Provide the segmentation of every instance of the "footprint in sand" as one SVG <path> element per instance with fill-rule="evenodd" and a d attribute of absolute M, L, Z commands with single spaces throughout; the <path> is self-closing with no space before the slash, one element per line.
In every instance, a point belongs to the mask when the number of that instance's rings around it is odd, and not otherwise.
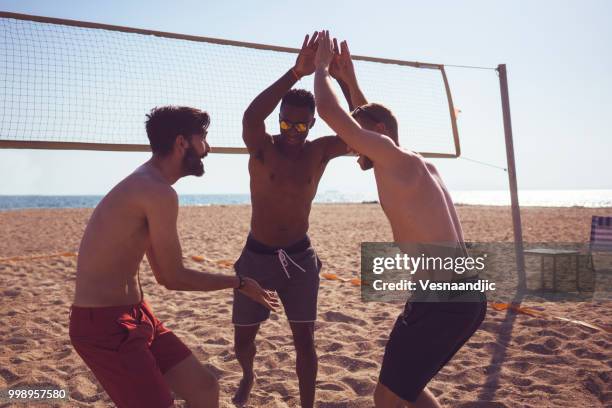
<path fill-rule="evenodd" d="M 354 372 L 362 370 L 375 369 L 379 366 L 374 362 L 370 360 L 360 359 L 334 354 L 326 354 L 320 357 L 320 361 L 328 363 L 337 365 L 351 372 Z"/>
<path fill-rule="evenodd" d="M 343 344 L 336 342 L 332 342 L 332 343 L 323 347 L 323 351 L 328 352 L 334 352 L 340 350 L 344 347 Z"/>
<path fill-rule="evenodd" d="M 323 364 L 319 364 L 319 373 L 326 376 L 331 376 L 341 371 L 341 368 L 334 365 Z"/>
<path fill-rule="evenodd" d="M 554 338 L 548 338 L 544 343 L 545 346 L 551 349 L 557 349 L 560 345 L 561 344 L 560 341 Z"/>
<path fill-rule="evenodd" d="M 290 359 L 290 354 L 286 352 L 280 351 L 272 353 L 275 359 L 275 360 L 281 363 Z"/>
<path fill-rule="evenodd" d="M 81 402 L 91 403 L 99 400 L 100 398 L 98 395 L 98 386 L 86 377 L 81 375 L 79 375 L 71 380 L 68 389 L 71 389 L 70 396 L 71 398 Z"/>
<path fill-rule="evenodd" d="M 573 354 L 580 358 L 584 358 L 592 360 L 598 360 L 605 361 L 609 359 L 609 356 L 606 355 L 602 353 L 592 352 L 592 351 L 582 347 L 572 350 Z"/>
<path fill-rule="evenodd" d="M 530 363 L 525 361 L 516 361 L 514 362 L 510 362 L 506 364 L 507 368 L 513 371 L 524 374 L 528 372 L 533 366 L 534 365 Z"/>
<path fill-rule="evenodd" d="M 471 392 L 475 390 L 480 389 L 482 388 L 482 384 L 479 384 L 468 383 L 464 384 L 461 384 L 455 387 L 458 389 L 462 391 Z"/>
<path fill-rule="evenodd" d="M 228 345 L 230 342 L 227 340 L 223 338 L 216 338 L 214 339 L 208 339 L 204 341 L 205 344 L 222 345 Z"/>
<path fill-rule="evenodd" d="M 375 384 L 372 380 L 365 378 L 343 377 L 342 381 L 348 385 L 357 395 L 361 396 L 372 395 L 375 388 Z"/>
<path fill-rule="evenodd" d="M 598 399 L 602 401 L 606 398 L 605 394 L 609 394 L 608 392 L 602 391 L 608 388 L 607 382 L 602 383 L 599 379 L 588 376 L 583 382 L 584 388 L 586 389 Z"/>
<path fill-rule="evenodd" d="M 207 369 L 218 379 L 222 378 L 226 373 L 226 371 L 218 368 L 218 367 L 209 363 L 205 363 L 204 365 L 206 369 Z"/>
<path fill-rule="evenodd" d="M 20 345 L 25 344 L 27 343 L 27 339 L 19 337 L 13 337 L 6 341 L 6 343 L 11 344 Z"/>
<path fill-rule="evenodd" d="M 464 402 L 459 404 L 454 407 L 459 408 L 508 408 L 509 406 L 505 404 L 498 402 L 491 401 L 489 402 L 477 402 L 473 401 L 475 402 Z"/>
<path fill-rule="evenodd" d="M 511 383 L 517 386 L 521 387 L 525 387 L 529 386 L 533 384 L 533 381 L 527 378 L 515 377 L 511 379 Z"/>
<path fill-rule="evenodd" d="M 567 383 L 567 377 L 552 369 L 550 370 L 540 369 L 531 373 L 531 377 L 537 379 L 546 383 L 550 385 L 559 385 Z"/>
<path fill-rule="evenodd" d="M 16 290 L 15 290 L 9 289 L 11 290 L 7 290 L 3 291 L 3 295 L 9 297 L 17 297 L 20 293 L 20 291 Z"/>
<path fill-rule="evenodd" d="M 9 369 L 5 368 L 1 368 L 3 369 L 0 369 L 0 376 L 8 383 L 10 383 L 15 381 L 20 378 L 19 377 L 19 376 Z"/>
<path fill-rule="evenodd" d="M 533 385 L 527 389 L 527 392 L 540 391 L 541 391 L 548 394 L 558 394 L 560 391 L 556 388 L 548 385 L 542 384 L 535 384 Z"/>
<path fill-rule="evenodd" d="M 322 314 L 323 320 L 329 322 L 339 322 L 344 323 L 355 324 L 361 326 L 365 326 L 368 324 L 364 320 L 352 317 L 340 312 L 329 311 Z"/>
<path fill-rule="evenodd" d="M 316 384 L 316 389 L 321 390 L 333 391 L 337 391 L 342 392 L 347 391 L 346 388 L 339 384 L 332 382 L 322 382 Z"/>
<path fill-rule="evenodd" d="M 552 330 L 545 329 L 537 332 L 538 337 L 552 337 L 566 340 L 570 338 L 566 335 L 560 332 Z"/>
<path fill-rule="evenodd" d="M 530 343 L 532 344 L 527 344 L 523 346 L 523 349 L 531 352 L 539 354 L 548 355 L 556 354 L 556 351 L 549 349 L 546 345 L 540 344 Z"/>
<path fill-rule="evenodd" d="M 73 351 L 72 348 L 64 348 L 56 355 L 56 359 L 60 360 L 65 358 L 71 355 Z"/>

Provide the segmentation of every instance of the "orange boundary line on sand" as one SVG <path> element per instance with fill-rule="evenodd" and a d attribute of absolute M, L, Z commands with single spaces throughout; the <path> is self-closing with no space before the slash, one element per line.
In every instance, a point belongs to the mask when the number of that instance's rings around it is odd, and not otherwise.
<path fill-rule="evenodd" d="M 45 254 L 0 258 L 0 263 L 23 261 L 61 257 L 75 257 L 79 254 L 75 252 L 60 252 L 62 253 Z M 206 262 L 213 263 L 223 268 L 229 269 L 233 268 L 234 262 L 230 260 L 218 260 L 210 259 L 197 255 L 193 255 L 189 258 L 198 263 Z M 327 280 L 334 280 L 346 283 L 350 283 L 354 286 L 362 286 L 362 281 L 358 278 L 342 278 L 335 274 L 331 273 L 322 273 L 321 276 Z"/>
<path fill-rule="evenodd" d="M 559 316 L 550 315 L 544 312 L 536 310 L 531 308 L 518 306 L 512 304 L 506 303 L 488 302 L 493 309 L 498 311 L 509 310 L 513 311 L 519 314 L 523 314 L 528 315 L 534 317 L 540 317 L 546 319 L 554 319 L 584 326 L 595 330 L 602 331 L 609 333 L 612 333 L 612 327 L 605 327 L 590 323 L 578 320 L 571 319 Z"/>
<path fill-rule="evenodd" d="M 47 258 L 66 257 L 74 257 L 78 256 L 78 252 L 60 252 L 62 253 L 46 254 L 35 255 L 21 256 L 16 256 L 12 257 L 0 258 L 0 263 L 9 262 L 29 260 L 43 259 Z"/>
<path fill-rule="evenodd" d="M 612 327 L 605 327 L 582 321 L 559 316 L 550 315 L 544 312 L 529 308 L 507 303 L 489 302 L 492 309 L 499 311 L 510 310 L 516 313 L 547 319 L 554 319 L 580 325 L 599 331 L 603 331 L 608 333 L 612 333 Z M 0 263 L 51 258 L 58 257 L 78 257 L 78 252 L 59 252 L 61 253 L 19 256 L 0 258 Z M 337 275 L 332 273 L 322 273 L 321 276 L 327 280 L 336 280 L 345 283 L 350 283 L 354 286 L 360 286 L 363 282 L 358 278 L 341 278 Z M 227 269 L 232 268 L 234 263 L 229 260 L 219 260 L 207 259 L 201 256 L 194 255 L 190 257 L 193 261 L 200 262 L 210 262 Z"/>

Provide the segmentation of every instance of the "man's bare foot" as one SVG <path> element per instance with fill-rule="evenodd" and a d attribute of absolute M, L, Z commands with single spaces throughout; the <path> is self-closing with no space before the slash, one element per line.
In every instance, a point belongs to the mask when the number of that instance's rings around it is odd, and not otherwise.
<path fill-rule="evenodd" d="M 253 386 L 256 378 L 254 374 L 248 376 L 243 376 L 239 384 L 239 386 L 232 400 L 233 403 L 238 406 L 242 406 L 247 403 Z"/>

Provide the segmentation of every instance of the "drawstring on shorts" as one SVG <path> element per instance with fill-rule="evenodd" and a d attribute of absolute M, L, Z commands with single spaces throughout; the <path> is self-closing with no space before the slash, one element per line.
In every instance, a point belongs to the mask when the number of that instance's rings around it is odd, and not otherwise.
<path fill-rule="evenodd" d="M 287 277 L 290 279 L 291 277 L 288 271 L 287 267 L 289 266 L 289 262 L 287 260 L 292 261 L 290 262 L 302 271 L 302 272 L 306 272 L 307 271 L 303 268 L 292 259 L 287 253 L 284 249 L 277 249 L 276 252 L 278 256 L 279 261 Z"/>

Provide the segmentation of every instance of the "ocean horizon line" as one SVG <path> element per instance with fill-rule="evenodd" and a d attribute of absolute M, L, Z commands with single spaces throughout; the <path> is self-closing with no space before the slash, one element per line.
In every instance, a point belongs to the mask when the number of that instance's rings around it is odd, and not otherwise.
<path fill-rule="evenodd" d="M 612 207 L 612 189 L 554 190 L 532 190 L 519 190 L 519 202 L 522 207 L 573 207 L 606 208 Z M 8 195 L 2 194 L 0 198 L 0 211 L 7 210 L 57 208 L 94 208 L 104 195 L 100 194 L 71 195 L 47 195 L 43 194 L 31 195 Z M 456 205 L 505 206 L 510 205 L 510 193 L 505 190 L 451 190 L 450 193 Z M 243 205 L 251 204 L 249 193 L 179 194 L 179 206 Z M 313 203 L 372 203 L 378 201 L 378 196 L 376 192 L 343 192 L 335 190 L 328 190 L 317 193 Z"/>
<path fill-rule="evenodd" d="M 541 188 L 526 188 L 524 189 L 519 189 L 519 194 L 523 192 L 582 192 L 586 191 L 597 192 L 607 192 L 612 193 L 612 188 L 571 188 L 566 189 L 554 188 L 549 189 Z M 37 194 L 31 194 L 11 193 L 7 194 L 3 193 L 0 197 L 19 196 L 17 197 L 30 196 L 56 196 L 60 197 L 69 196 L 103 196 L 107 193 L 87 193 L 53 194 L 49 193 Z M 234 192 L 212 193 L 182 193 L 178 192 L 179 195 L 192 196 L 198 196 L 202 195 L 211 196 L 242 195 L 250 195 L 249 191 L 244 192 Z M 376 194 L 376 192 L 352 191 L 347 191 L 332 189 L 319 192 L 316 194 L 328 194 L 332 193 L 337 194 Z M 457 192 L 508 192 L 508 190 L 502 189 L 449 189 L 450 193 Z"/>

